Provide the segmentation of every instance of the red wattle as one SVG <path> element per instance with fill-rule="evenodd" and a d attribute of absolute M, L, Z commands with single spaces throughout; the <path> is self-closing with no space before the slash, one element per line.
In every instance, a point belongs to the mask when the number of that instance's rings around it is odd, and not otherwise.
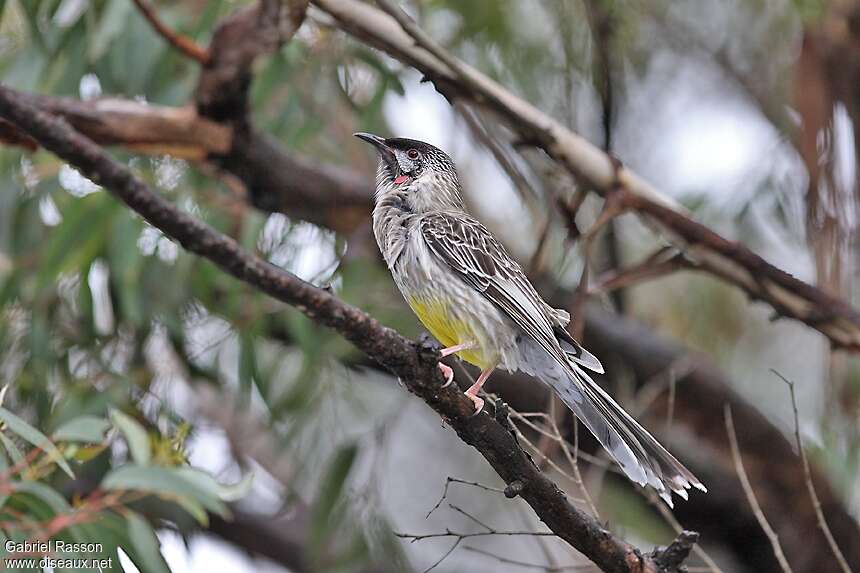
<path fill-rule="evenodd" d="M 397 185 L 410 181 L 410 177 L 406 175 L 400 175 L 394 179 L 394 184 L 398 184 Z"/>

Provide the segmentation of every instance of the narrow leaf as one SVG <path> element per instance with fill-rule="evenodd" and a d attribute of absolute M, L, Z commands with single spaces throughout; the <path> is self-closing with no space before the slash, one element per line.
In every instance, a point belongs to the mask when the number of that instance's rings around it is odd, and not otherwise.
<path fill-rule="evenodd" d="M 128 445 L 129 451 L 135 462 L 140 465 L 148 465 L 151 458 L 151 451 L 148 434 L 141 424 L 129 416 L 118 410 L 111 410 L 110 417 L 114 425 L 123 435 Z"/>
<path fill-rule="evenodd" d="M 136 512 L 129 511 L 127 515 L 128 533 L 137 558 L 134 562 L 142 573 L 170 573 L 170 570 L 161 553 L 159 541 L 150 524 Z"/>
<path fill-rule="evenodd" d="M 69 421 L 62 425 L 54 432 L 53 437 L 55 441 L 65 441 L 91 443 L 99 443 L 104 440 L 105 434 L 110 427 L 110 423 L 107 420 L 93 416 L 82 416 Z"/>
<path fill-rule="evenodd" d="M 42 450 L 67 474 L 74 479 L 74 474 L 66 461 L 60 452 L 52 442 L 43 434 L 37 429 L 16 415 L 4 408 L 0 407 L 0 417 L 7 425 L 10 431 L 11 431 L 34 446 Z"/>

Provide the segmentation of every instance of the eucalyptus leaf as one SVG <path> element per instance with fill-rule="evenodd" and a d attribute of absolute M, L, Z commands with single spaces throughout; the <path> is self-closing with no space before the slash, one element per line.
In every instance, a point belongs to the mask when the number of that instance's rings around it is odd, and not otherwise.
<path fill-rule="evenodd" d="M 4 421 L 9 429 L 11 431 L 34 446 L 44 451 L 69 477 L 74 478 L 74 474 L 63 456 L 54 444 L 43 434 L 37 429 L 16 415 L 4 408 L 0 407 L 0 420 Z"/>
<path fill-rule="evenodd" d="M 67 422 L 61 426 L 54 432 L 53 437 L 55 441 L 68 441 L 90 443 L 99 443 L 104 440 L 106 432 L 110 428 L 110 424 L 107 420 L 93 416 L 82 416 Z"/>
<path fill-rule="evenodd" d="M 124 490 L 149 492 L 158 496 L 180 502 L 198 521 L 204 521 L 206 512 L 201 513 L 197 508 L 197 505 L 209 511 L 226 517 L 229 513 L 226 506 L 209 487 L 205 487 L 183 475 L 179 468 L 170 468 L 129 464 L 113 470 L 106 475 L 102 482 L 102 488 L 109 490 Z"/>
<path fill-rule="evenodd" d="M 123 435 L 126 441 L 131 455 L 135 462 L 140 465 L 147 465 L 151 459 L 151 451 L 149 437 L 144 427 L 138 422 L 131 417 L 118 410 L 111 410 L 110 414 L 110 418 L 114 425 Z"/>
<path fill-rule="evenodd" d="M 134 561 L 141 573 L 170 573 L 170 569 L 165 561 L 160 549 L 160 544 L 151 525 L 144 518 L 134 511 L 129 511 L 126 516 L 129 537 L 137 558 Z"/>

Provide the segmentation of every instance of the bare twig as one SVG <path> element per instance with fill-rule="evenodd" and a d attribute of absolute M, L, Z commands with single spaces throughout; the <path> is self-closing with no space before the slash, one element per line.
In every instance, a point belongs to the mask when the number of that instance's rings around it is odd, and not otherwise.
<path fill-rule="evenodd" d="M 523 568 L 539 570 L 548 573 L 562 573 L 566 571 L 586 571 L 594 567 L 590 564 L 566 565 L 555 566 L 551 565 L 542 565 L 509 558 L 498 555 L 492 552 L 475 547 L 465 545 L 464 550 L 473 552 L 493 559 L 500 563 L 517 566 Z"/>
<path fill-rule="evenodd" d="M 771 543 L 775 557 L 784 573 L 791 573 L 792 569 L 785 556 L 776 533 L 767 520 L 759 504 L 744 468 L 732 418 L 730 405 L 726 404 L 724 412 L 729 441 L 736 471 L 746 496 L 758 522 Z"/>
<path fill-rule="evenodd" d="M 456 505 L 449 503 L 448 505 L 450 509 L 462 515 L 473 522 L 482 527 L 488 531 L 493 531 L 493 528 L 473 515 Z"/>
<path fill-rule="evenodd" d="M 185 55 L 201 64 L 206 64 L 209 60 L 209 52 L 191 39 L 174 31 L 161 21 L 154 9 L 146 0 L 133 0 L 140 12 L 158 34 L 162 36 L 170 45 Z"/>
<path fill-rule="evenodd" d="M 794 382 L 790 381 L 777 370 L 771 369 L 773 373 L 781 379 L 789 387 L 794 419 L 794 432 L 797 448 L 803 465 L 805 480 L 819 525 L 840 567 L 844 573 L 851 573 L 851 570 L 830 529 L 825 518 L 818 495 L 813 484 L 809 461 L 802 443 L 799 426 L 799 414 L 796 399 Z"/>
<path fill-rule="evenodd" d="M 439 508 L 443 501 L 447 499 L 449 488 L 451 484 L 463 484 L 468 485 L 492 492 L 499 493 L 504 493 L 504 489 L 496 488 L 472 481 L 464 480 L 458 478 L 454 478 L 449 476 L 446 480 L 442 496 L 426 515 L 425 518 L 429 518 L 434 511 Z"/>
<path fill-rule="evenodd" d="M 652 506 L 657 509 L 666 522 L 671 526 L 677 535 L 681 533 L 685 530 L 672 512 L 660 498 L 654 493 L 649 491 L 646 497 Z M 723 573 L 723 571 L 703 548 L 698 543 L 693 547 L 693 551 L 707 566 L 707 570 L 716 573 Z"/>
<path fill-rule="evenodd" d="M 553 433 L 554 433 L 564 455 L 572 469 L 574 480 L 585 501 L 590 511 L 595 518 L 600 519 L 600 515 L 596 506 L 584 483 L 578 462 L 578 421 L 574 418 L 573 422 L 574 426 L 574 435 L 573 454 L 571 454 L 571 447 L 563 437 L 554 418 L 549 417 Z"/>
<path fill-rule="evenodd" d="M 448 529 L 443 532 L 439 532 L 426 534 L 414 534 L 395 532 L 394 535 L 399 538 L 408 540 L 413 543 L 427 539 L 454 537 L 461 539 L 492 536 L 537 536 L 558 537 L 554 532 L 548 532 L 497 530 L 492 528 L 487 531 L 473 532 L 468 533 L 458 532 Z"/>
<path fill-rule="evenodd" d="M 610 271 L 598 278 L 597 283 L 592 289 L 597 292 L 609 292 L 617 289 L 635 285 L 645 281 L 663 277 L 676 271 L 689 267 L 682 254 L 672 247 L 662 247 L 639 263 L 626 268 Z"/>
<path fill-rule="evenodd" d="M 412 543 L 428 539 L 434 539 L 451 537 L 455 538 L 455 542 L 451 546 L 441 557 L 427 568 L 423 573 L 428 573 L 444 561 L 465 540 L 471 538 L 493 536 L 521 536 L 544 537 L 555 537 L 555 533 L 549 532 L 515 531 L 497 530 L 483 523 L 456 506 L 452 506 L 452 508 L 473 520 L 487 530 L 482 532 L 464 533 L 458 532 L 447 529 L 443 532 L 432 533 L 428 534 L 411 534 L 394 532 L 395 536 L 402 539 L 408 540 Z"/>

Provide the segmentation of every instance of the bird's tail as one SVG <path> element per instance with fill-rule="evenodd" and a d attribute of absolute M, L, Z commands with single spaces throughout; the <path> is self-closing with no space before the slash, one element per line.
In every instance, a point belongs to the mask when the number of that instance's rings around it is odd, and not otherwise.
<path fill-rule="evenodd" d="M 632 481 L 644 486 L 651 485 L 669 506 L 673 506 L 671 491 L 687 500 L 687 491 L 691 486 L 707 492 L 703 484 L 617 403 L 582 369 L 575 363 L 569 362 L 565 368 L 540 349 L 535 347 L 532 352 L 524 353 L 525 362 L 523 370 L 536 376 L 551 387 L 561 399 L 587 427 Z"/>

